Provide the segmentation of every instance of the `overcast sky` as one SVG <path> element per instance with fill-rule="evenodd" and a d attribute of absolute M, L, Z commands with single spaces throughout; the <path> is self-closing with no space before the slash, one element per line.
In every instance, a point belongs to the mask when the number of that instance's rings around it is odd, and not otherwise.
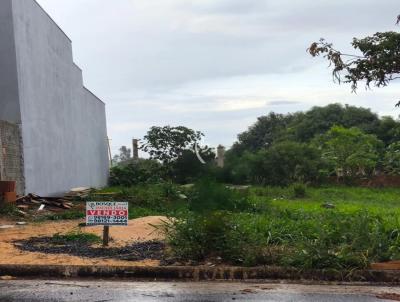
<path fill-rule="evenodd" d="M 132 137 L 141 138 L 152 125 L 182 125 L 203 131 L 206 135 L 204 142 L 212 146 L 223 144 L 229 146 L 235 141 L 237 134 L 245 130 L 260 116 L 272 111 L 283 113 L 309 109 L 313 106 L 337 102 L 367 107 L 380 114 L 398 116 L 400 111 L 393 106 L 400 97 L 400 84 L 394 83 L 387 88 L 365 91 L 362 87 L 357 94 L 351 94 L 349 86 L 339 86 L 332 83 L 331 73 L 325 61 L 311 58 L 306 52 L 307 47 L 321 36 L 336 44 L 338 48 L 348 50 L 352 37 L 362 37 L 379 31 L 400 30 L 394 26 L 396 17 L 400 12 L 400 0 L 295 0 L 66 0 L 37 0 L 73 41 L 74 60 L 83 69 L 85 85 L 102 99 L 107 105 L 108 130 L 114 152 L 122 145 L 130 146 Z"/>

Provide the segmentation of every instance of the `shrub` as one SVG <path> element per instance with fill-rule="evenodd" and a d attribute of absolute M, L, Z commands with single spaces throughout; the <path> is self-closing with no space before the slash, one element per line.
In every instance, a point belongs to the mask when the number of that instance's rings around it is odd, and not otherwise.
<path fill-rule="evenodd" d="M 247 192 L 240 192 L 236 190 L 227 188 L 226 186 L 208 178 L 203 178 L 195 184 L 189 195 L 189 210 L 199 213 L 208 213 L 214 211 L 245 211 L 250 209 L 251 205 L 249 201 Z"/>
<path fill-rule="evenodd" d="M 391 175 L 399 175 L 400 173 L 400 142 L 396 142 L 391 144 L 387 147 L 387 148 L 385 153 L 383 163 L 386 174 L 387 173 Z"/>
<path fill-rule="evenodd" d="M 306 195 L 306 186 L 304 184 L 300 183 L 295 183 L 292 188 L 293 190 L 293 194 L 295 198 L 304 198 Z"/>
<path fill-rule="evenodd" d="M 132 160 L 127 163 L 121 164 L 111 168 L 110 175 L 110 185 L 115 186 L 130 186 L 142 183 L 151 183 L 158 182 L 164 177 L 164 173 L 161 164 L 156 161 L 152 160 L 141 159 L 139 160 Z"/>
<path fill-rule="evenodd" d="M 214 170 L 215 162 L 214 164 L 215 154 L 207 147 L 199 150 L 200 155 L 206 164 L 201 163 L 194 152 L 191 150 L 184 150 L 176 160 L 171 163 L 171 178 L 175 181 L 182 184 L 195 182 L 199 178 L 212 175 L 215 173 Z"/>
<path fill-rule="evenodd" d="M 129 187 L 110 187 L 100 191 L 101 192 L 111 192 L 115 193 L 112 198 L 114 201 L 124 201 L 129 202 L 129 214 L 131 219 L 141 216 L 152 215 L 165 215 L 183 207 L 187 207 L 187 203 L 182 193 L 184 193 L 182 188 L 178 185 L 171 182 L 163 181 L 155 184 L 144 183 Z"/>
<path fill-rule="evenodd" d="M 325 165 L 319 150 L 311 145 L 288 141 L 284 141 L 272 145 L 267 149 L 261 150 L 255 153 L 244 152 L 241 157 L 235 157 L 234 153 L 230 155 L 227 167 L 230 171 L 230 179 L 235 183 L 249 183 L 267 185 L 287 186 L 295 182 L 318 182 L 323 181 Z"/>
<path fill-rule="evenodd" d="M 334 212 L 323 215 L 318 219 L 316 219 L 314 224 L 320 226 L 315 228 L 313 233 L 308 234 L 296 242 L 292 253 L 285 256 L 282 262 L 287 265 L 303 268 L 314 268 L 318 269 L 331 268 L 338 269 L 367 268 L 371 262 L 387 261 L 391 259 L 397 259 L 399 256 L 399 233 L 397 229 L 389 228 L 384 224 L 382 219 L 363 211 L 350 215 L 339 214 Z"/>
<path fill-rule="evenodd" d="M 357 128 L 346 128 L 339 126 L 333 126 L 330 130 L 313 141 L 323 149 L 323 157 L 330 163 L 333 168 L 331 172 L 335 173 L 339 176 L 346 176 L 353 177 L 361 175 L 372 175 L 374 170 L 377 165 L 379 157 L 379 151 L 383 144 L 375 135 L 366 134 Z"/>

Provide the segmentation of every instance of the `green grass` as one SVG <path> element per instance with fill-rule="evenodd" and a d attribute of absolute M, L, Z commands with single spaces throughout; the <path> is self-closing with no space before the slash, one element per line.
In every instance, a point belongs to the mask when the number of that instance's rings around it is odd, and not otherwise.
<path fill-rule="evenodd" d="M 167 235 L 174 255 L 183 260 L 206 261 L 207 258 L 220 257 L 227 262 L 242 265 L 255 265 L 270 264 L 302 268 L 341 269 L 367 268 L 371 262 L 400 259 L 400 189 L 377 189 L 342 187 L 307 188 L 305 198 L 296 197 L 293 188 L 263 187 L 251 187 L 248 198 L 253 205 L 253 211 L 246 210 L 239 213 L 227 211 L 215 211 L 206 215 L 198 215 L 188 212 L 170 225 L 167 229 Z M 328 209 L 321 206 L 326 203 L 332 204 L 336 207 Z"/>
<path fill-rule="evenodd" d="M 109 187 L 97 192 L 100 193 L 116 193 L 113 197 L 113 201 L 124 201 L 129 202 L 129 218 L 132 219 L 147 216 L 172 215 L 177 211 L 178 211 L 186 206 L 186 202 L 178 196 L 184 191 L 179 186 L 169 183 L 162 183 L 160 184 L 144 184 L 131 187 Z"/>
<path fill-rule="evenodd" d="M 307 188 L 306 197 L 301 199 L 294 198 L 291 188 L 286 188 L 268 187 L 264 188 L 258 187 L 251 189 L 252 200 L 258 204 L 263 204 L 268 203 L 270 206 L 281 209 L 294 210 L 300 210 L 312 212 L 322 212 L 326 210 L 321 207 L 323 204 L 328 203 L 335 205 L 335 209 L 340 212 L 347 213 L 353 213 L 362 210 L 377 214 L 383 214 L 387 213 L 394 214 L 400 214 L 400 188 L 387 188 L 383 189 L 337 186 L 339 187 L 330 186 L 328 187 L 312 188 Z"/>
<path fill-rule="evenodd" d="M 184 262 L 189 260 L 204 261 L 218 257 L 227 263 L 252 266 L 266 264 L 270 265 L 291 266 L 303 269 L 309 268 L 347 270 L 368 267 L 372 262 L 392 260 L 400 260 L 400 188 L 391 188 L 379 189 L 339 186 L 307 187 L 304 197 L 299 192 L 299 185 L 287 188 L 273 187 L 251 187 L 246 194 L 231 194 L 225 190 L 223 186 L 211 184 L 209 191 L 205 185 L 187 189 L 168 183 L 153 185 L 140 185 L 128 188 L 116 187 L 106 188 L 100 192 L 118 193 L 113 195 L 114 201 L 129 201 L 129 219 L 153 215 L 165 215 L 176 217 L 165 229 L 172 257 Z M 183 193 L 188 196 L 189 200 L 183 200 L 178 196 Z M 324 208 L 323 204 L 333 204 L 334 208 Z"/>
<path fill-rule="evenodd" d="M 102 239 L 98 236 L 94 234 L 81 232 L 82 231 L 73 231 L 66 234 L 57 234 L 53 235 L 52 239 L 52 243 L 76 242 L 90 244 L 101 243 Z"/>
<path fill-rule="evenodd" d="M 62 220 L 69 220 L 80 219 L 85 218 L 85 212 L 82 210 L 77 209 L 74 209 L 70 210 L 66 210 L 62 212 L 53 214 L 49 214 L 45 216 L 41 217 L 38 217 L 37 220 L 51 220 L 55 221 Z"/>

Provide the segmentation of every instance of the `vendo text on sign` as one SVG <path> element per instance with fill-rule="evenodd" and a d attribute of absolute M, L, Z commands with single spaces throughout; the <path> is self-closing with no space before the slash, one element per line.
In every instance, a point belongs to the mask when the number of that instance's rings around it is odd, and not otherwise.
<path fill-rule="evenodd" d="M 129 213 L 128 208 L 128 202 L 86 202 L 86 224 L 89 225 L 117 226 L 124 226 L 128 225 L 128 217 Z"/>

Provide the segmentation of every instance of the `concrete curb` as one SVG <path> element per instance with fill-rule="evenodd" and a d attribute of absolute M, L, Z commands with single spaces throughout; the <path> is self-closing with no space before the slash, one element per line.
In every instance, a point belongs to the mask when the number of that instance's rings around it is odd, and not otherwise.
<path fill-rule="evenodd" d="M 351 271 L 319 270 L 311 270 L 303 271 L 291 268 L 273 267 L 255 267 L 251 268 L 237 267 L 210 267 L 200 266 L 194 267 L 184 266 L 148 267 L 112 266 L 87 266 L 41 265 L 0 265 L 0 276 L 9 276 L 25 278 L 125 278 L 130 279 L 155 280 L 209 281 L 213 280 L 217 281 L 272 280 L 299 280 L 322 281 L 351 282 L 362 282 L 385 283 L 400 284 L 400 271 L 357 270 Z"/>

